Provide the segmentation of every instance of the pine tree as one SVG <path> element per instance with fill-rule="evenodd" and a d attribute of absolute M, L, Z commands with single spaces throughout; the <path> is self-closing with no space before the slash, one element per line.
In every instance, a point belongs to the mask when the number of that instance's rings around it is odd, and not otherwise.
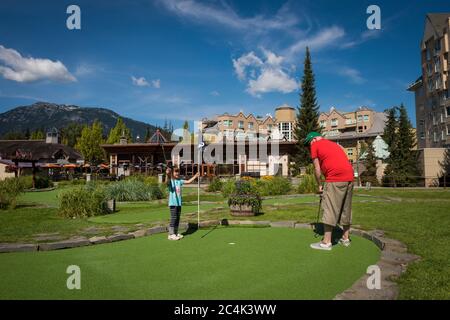
<path fill-rule="evenodd" d="M 384 181 L 389 186 L 410 186 L 417 182 L 417 178 L 420 174 L 417 165 L 417 153 L 413 151 L 414 147 L 416 146 L 415 137 L 411 123 L 408 117 L 406 109 L 403 104 L 399 107 L 394 107 L 387 110 L 387 119 L 384 134 L 384 140 L 389 146 L 388 150 L 390 154 L 387 160 L 388 165 L 387 166 L 384 173 L 385 174 Z M 399 111 L 399 115 L 397 117 L 397 111 Z"/>
<path fill-rule="evenodd" d="M 76 144 L 77 140 L 81 135 L 83 128 L 84 127 L 80 124 L 75 122 L 72 122 L 66 127 L 61 130 L 62 143 L 73 148 Z"/>
<path fill-rule="evenodd" d="M 132 138 L 130 129 L 126 126 L 121 117 L 120 119 L 120 116 L 117 120 L 115 127 L 111 129 L 106 144 L 111 144 L 118 143 L 123 135 L 126 138 L 128 142 L 131 142 Z"/>
<path fill-rule="evenodd" d="M 145 142 L 147 143 L 151 137 L 150 127 L 147 126 L 146 129 Z"/>
<path fill-rule="evenodd" d="M 416 146 L 415 134 L 411 123 L 408 117 L 407 111 L 405 106 L 402 103 L 399 109 L 398 132 L 398 138 L 397 147 L 399 155 L 399 169 L 400 181 L 403 186 L 409 186 L 417 182 L 418 177 L 420 173 L 417 164 L 417 153 L 413 151 Z"/>
<path fill-rule="evenodd" d="M 308 165 L 311 161 L 308 147 L 304 145 L 304 141 L 308 133 L 312 131 L 321 132 L 321 129 L 318 122 L 319 114 L 319 107 L 317 103 L 316 95 L 314 74 L 312 68 L 311 58 L 308 46 L 306 49 L 306 54 L 304 64 L 304 74 L 302 80 L 300 98 L 300 107 L 297 108 L 297 116 L 295 124 L 294 136 L 297 142 L 296 147 L 296 153 L 293 158 L 294 158 L 295 164 L 293 168 L 296 174 L 300 173 L 300 168 Z"/>
<path fill-rule="evenodd" d="M 366 149 L 366 156 L 364 160 L 364 164 L 366 169 L 361 175 L 361 179 L 363 184 L 367 183 L 365 182 L 370 182 L 372 186 L 378 186 L 379 184 L 377 177 L 377 161 L 372 142 L 369 142 Z"/>
<path fill-rule="evenodd" d="M 189 131 L 189 124 L 187 120 L 186 120 L 183 125 L 183 129 L 185 129 L 185 130 Z"/>
<path fill-rule="evenodd" d="M 30 130 L 28 127 L 25 132 L 25 138 L 26 140 L 30 140 L 31 136 Z"/>
<path fill-rule="evenodd" d="M 43 131 L 40 129 L 33 131 L 30 136 L 29 140 L 41 140 L 45 139 L 45 136 L 44 131 Z"/>
<path fill-rule="evenodd" d="M 81 136 L 77 139 L 76 149 L 82 153 L 84 160 L 92 164 L 96 164 L 100 163 L 105 159 L 105 155 L 104 151 L 100 145 L 104 143 L 103 132 L 103 128 L 101 122 L 96 121 L 90 126 L 86 126 L 83 128 Z"/>

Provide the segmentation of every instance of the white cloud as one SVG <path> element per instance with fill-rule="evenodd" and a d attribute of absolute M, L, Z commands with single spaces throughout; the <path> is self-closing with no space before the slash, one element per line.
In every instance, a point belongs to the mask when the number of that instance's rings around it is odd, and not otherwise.
<path fill-rule="evenodd" d="M 139 77 L 137 78 L 133 76 L 131 76 L 132 81 L 133 85 L 135 85 L 141 87 L 152 87 L 158 89 L 161 87 L 161 83 L 160 79 L 151 80 L 151 84 L 143 77 Z"/>
<path fill-rule="evenodd" d="M 246 68 L 250 66 L 254 66 L 258 67 L 263 65 L 263 63 L 260 58 L 257 57 L 253 51 L 243 55 L 237 59 L 233 59 L 233 64 L 235 71 L 237 75 L 240 80 L 244 80 L 246 76 Z"/>
<path fill-rule="evenodd" d="M 282 65 L 284 58 L 268 50 L 262 49 L 264 55 L 263 59 L 259 58 L 253 51 L 246 54 L 237 59 L 233 59 L 233 64 L 236 74 L 240 80 L 247 81 L 247 92 L 256 97 L 260 97 L 262 93 L 275 92 L 290 93 L 298 88 L 298 83 L 292 78 L 290 76 Z"/>
<path fill-rule="evenodd" d="M 220 93 L 218 91 L 214 90 L 210 92 L 211 97 L 212 96 L 216 96 L 214 97 L 220 96 Z"/>
<path fill-rule="evenodd" d="M 134 85 L 142 87 L 147 86 L 149 86 L 150 85 L 144 77 L 141 77 L 137 78 L 133 76 L 131 76 L 132 82 Z"/>
<path fill-rule="evenodd" d="M 286 6 L 281 7 L 275 16 L 268 18 L 261 15 L 257 15 L 249 18 L 245 18 L 240 16 L 228 5 L 224 1 L 220 2 L 220 6 L 216 5 L 214 6 L 192 0 L 162 0 L 157 1 L 169 11 L 181 17 L 187 18 L 198 23 L 205 23 L 214 24 L 229 28 L 240 30 L 250 30 L 253 32 L 262 32 L 272 30 L 283 30 L 291 27 L 297 24 L 300 20 L 295 15 L 291 13 Z"/>
<path fill-rule="evenodd" d="M 47 59 L 28 57 L 23 57 L 17 50 L 6 48 L 0 44 L 0 74 L 6 79 L 18 82 L 29 82 L 41 80 L 64 81 L 73 82 L 78 80 L 69 72 L 62 62 L 58 61 L 54 61 Z"/>
<path fill-rule="evenodd" d="M 153 87 L 158 89 L 162 86 L 161 85 L 160 79 L 155 79 L 157 80 L 152 80 L 152 83 Z"/>
<path fill-rule="evenodd" d="M 320 31 L 314 35 L 310 37 L 305 38 L 298 41 L 292 45 L 287 49 L 286 54 L 289 58 L 293 58 L 299 53 L 304 53 L 306 47 L 308 46 L 311 50 L 316 51 L 321 50 L 328 47 L 336 45 L 340 42 L 345 35 L 345 32 L 343 28 L 336 26 L 331 26 L 333 27 L 326 28 Z"/>
<path fill-rule="evenodd" d="M 75 71 L 75 75 L 78 76 L 83 76 L 90 75 L 97 71 L 97 68 L 91 65 L 85 64 L 81 64 L 79 65 L 78 65 Z"/>
<path fill-rule="evenodd" d="M 341 67 L 337 69 L 338 74 L 339 74 L 342 76 L 346 77 L 352 82 L 356 84 L 361 84 L 366 82 L 366 79 L 361 75 L 360 71 L 350 67 Z"/>

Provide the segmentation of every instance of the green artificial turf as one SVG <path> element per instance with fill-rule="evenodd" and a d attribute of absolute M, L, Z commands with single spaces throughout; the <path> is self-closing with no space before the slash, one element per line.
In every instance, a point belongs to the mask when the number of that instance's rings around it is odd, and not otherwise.
<path fill-rule="evenodd" d="M 331 252 L 316 251 L 309 248 L 310 243 L 317 240 L 309 230 L 278 228 L 223 228 L 200 230 L 179 241 L 168 241 L 165 233 L 128 241 L 50 252 L 0 254 L 0 299 L 330 299 L 350 286 L 366 272 L 368 266 L 378 262 L 380 252 L 374 244 L 362 238 L 354 237 L 351 248 L 335 246 Z M 81 290 L 68 290 L 66 286 L 68 265 L 78 265 L 81 269 Z"/>

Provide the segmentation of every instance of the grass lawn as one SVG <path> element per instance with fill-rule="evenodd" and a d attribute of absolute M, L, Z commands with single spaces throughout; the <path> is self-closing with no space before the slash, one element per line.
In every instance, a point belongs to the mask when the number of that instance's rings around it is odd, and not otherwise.
<path fill-rule="evenodd" d="M 355 238 L 351 248 L 337 247 L 332 252 L 319 252 L 311 250 L 308 245 L 317 240 L 309 230 L 276 228 L 234 228 L 230 227 L 211 230 L 201 230 L 185 237 L 182 241 L 168 242 L 165 234 L 109 244 L 49 252 L 0 254 L 0 299 L 330 299 L 352 285 L 366 270 L 368 265 L 375 264 L 379 257 L 379 250 L 373 243 L 361 238 Z M 81 269 L 81 290 L 67 290 L 66 285 L 67 276 L 66 270 L 69 265 L 78 265 Z M 329 266 L 333 266 L 333 272 L 329 272 Z"/>
<path fill-rule="evenodd" d="M 409 266 L 407 271 L 399 280 L 401 299 L 450 299 L 450 250 L 445 250 L 445 244 L 450 242 L 450 190 L 378 189 L 367 190 L 361 189 L 355 191 L 353 206 L 354 216 L 353 223 L 363 229 L 383 229 L 388 236 L 406 243 L 409 251 L 422 257 L 420 261 Z M 39 192 L 27 193 L 21 197 L 19 204 L 32 204 L 45 205 L 51 207 L 35 207 L 21 206 L 17 209 L 0 211 L 0 242 L 26 241 L 32 239 L 32 234 L 59 232 L 63 235 L 73 235 L 89 226 L 108 228 L 117 224 L 125 225 L 132 229 L 135 223 L 149 224 L 168 221 L 169 215 L 165 201 L 160 201 L 118 204 L 119 212 L 114 214 L 82 220 L 78 219 L 64 219 L 57 216 L 57 198 L 58 190 L 48 192 Z M 263 214 L 253 217 L 237 218 L 230 215 L 225 201 L 220 194 L 206 194 L 202 192 L 201 220 L 218 219 L 291 220 L 302 222 L 312 222 L 316 220 L 319 197 L 312 195 L 285 198 L 279 197 L 263 200 Z M 182 220 L 196 222 L 196 189 L 185 188 L 184 198 L 186 205 L 183 209 Z M 36 253 L 38 258 L 48 253 Z M 153 241 L 158 237 L 150 237 L 147 241 Z M 32 256 L 36 255 L 24 253 L 23 257 Z M 130 243 L 140 243 L 141 240 L 134 240 Z M 78 250 L 69 250 L 67 254 Z M 22 257 L 14 254 L 10 257 Z M 216 209 L 222 205 L 223 209 Z M 82 248 L 88 250 L 93 248 Z"/>

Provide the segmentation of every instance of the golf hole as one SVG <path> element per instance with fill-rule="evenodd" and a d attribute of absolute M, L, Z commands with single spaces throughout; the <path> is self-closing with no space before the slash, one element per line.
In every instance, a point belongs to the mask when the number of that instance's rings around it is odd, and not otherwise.
<path fill-rule="evenodd" d="M 229 245 L 235 245 L 235 243 L 234 242 L 230 242 Z"/>

